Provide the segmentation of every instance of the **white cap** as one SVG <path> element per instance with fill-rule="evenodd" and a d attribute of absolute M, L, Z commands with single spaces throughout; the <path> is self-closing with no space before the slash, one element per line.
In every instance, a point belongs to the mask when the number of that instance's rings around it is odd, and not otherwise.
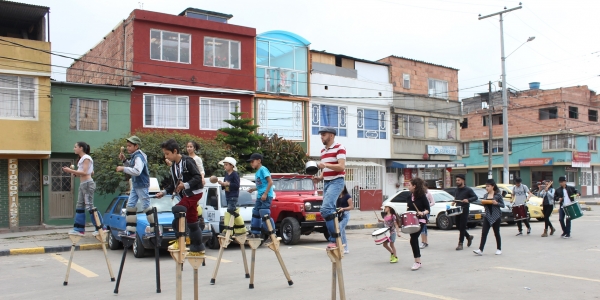
<path fill-rule="evenodd" d="M 225 157 L 223 160 L 219 161 L 218 165 L 222 165 L 226 162 L 234 166 L 233 170 L 236 171 L 237 171 L 237 167 L 236 166 L 237 162 L 234 158 L 230 157 Z"/>

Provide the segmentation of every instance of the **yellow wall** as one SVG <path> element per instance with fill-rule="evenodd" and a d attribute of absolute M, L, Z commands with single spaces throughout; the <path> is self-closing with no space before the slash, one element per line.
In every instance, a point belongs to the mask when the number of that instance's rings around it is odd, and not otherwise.
<path fill-rule="evenodd" d="M 14 42 L 24 46 L 20 46 L 1 41 L 0 46 L 0 53 L 4 56 L 23 61 L 18 61 L 0 58 L 0 74 L 36 77 L 35 83 L 37 98 L 35 119 L 0 119 L 0 138 L 2 142 L 0 148 L 0 155 L 13 154 L 49 154 L 51 150 L 51 129 L 50 124 L 51 120 L 50 109 L 51 111 L 50 85 L 51 55 L 41 51 L 26 48 L 25 46 L 47 51 L 51 49 L 50 43 L 39 41 L 2 37 L 2 39 Z"/>

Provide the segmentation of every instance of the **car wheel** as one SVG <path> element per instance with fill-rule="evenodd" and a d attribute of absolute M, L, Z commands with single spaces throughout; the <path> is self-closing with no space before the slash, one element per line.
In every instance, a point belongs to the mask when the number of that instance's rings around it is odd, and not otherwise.
<path fill-rule="evenodd" d="M 543 221 L 546 219 L 542 218 L 536 218 L 537 221 Z"/>
<path fill-rule="evenodd" d="M 213 249 L 218 249 L 220 248 L 220 244 L 219 243 L 217 234 L 213 231 L 212 230 L 212 235 L 210 239 L 208 240 L 206 244 L 208 248 Z"/>
<path fill-rule="evenodd" d="M 470 229 L 472 229 L 476 227 L 477 225 L 477 223 L 467 223 L 467 227 Z"/>
<path fill-rule="evenodd" d="M 145 257 L 146 251 L 146 250 L 143 245 L 139 234 L 137 234 L 134 242 L 133 247 L 132 245 L 134 257 L 138 258 L 142 258 Z"/>
<path fill-rule="evenodd" d="M 116 250 L 122 247 L 122 245 L 120 241 L 116 239 L 112 230 L 107 230 L 109 231 L 107 235 L 107 243 L 110 250 Z"/>
<path fill-rule="evenodd" d="M 436 224 L 439 229 L 444 230 L 448 230 L 452 229 L 453 225 L 453 222 L 451 217 L 449 217 L 444 213 L 440 213 L 437 218 L 436 220 Z"/>
<path fill-rule="evenodd" d="M 301 235 L 301 229 L 299 223 L 295 218 L 291 217 L 286 217 L 281 223 L 281 228 L 280 230 L 283 243 L 287 245 L 292 245 L 297 244 L 300 239 Z"/>

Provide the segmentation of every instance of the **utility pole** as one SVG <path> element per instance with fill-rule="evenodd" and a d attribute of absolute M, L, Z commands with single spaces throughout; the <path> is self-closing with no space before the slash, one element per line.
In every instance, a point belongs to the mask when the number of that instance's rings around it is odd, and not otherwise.
<path fill-rule="evenodd" d="M 519 6 L 514 8 L 506 9 L 503 11 L 484 16 L 480 16 L 479 20 L 485 19 L 499 14 L 500 27 L 501 47 L 502 78 L 502 97 L 503 103 L 502 107 L 503 127 L 503 183 L 509 184 L 509 160 L 508 125 L 508 115 L 507 113 L 508 103 L 506 85 L 506 80 L 505 61 L 506 59 L 504 50 L 503 27 L 503 14 L 506 13 L 517 10 L 522 8 L 520 3 Z M 491 147 L 488 145 L 488 149 Z"/>
<path fill-rule="evenodd" d="M 492 124 L 493 126 L 492 117 L 492 109 L 493 105 L 492 94 L 492 82 L 490 81 L 488 85 L 489 89 L 487 102 L 488 106 L 488 125 L 489 129 L 488 148 L 488 179 L 493 179 L 492 160 L 492 151 L 493 135 L 493 131 Z"/>

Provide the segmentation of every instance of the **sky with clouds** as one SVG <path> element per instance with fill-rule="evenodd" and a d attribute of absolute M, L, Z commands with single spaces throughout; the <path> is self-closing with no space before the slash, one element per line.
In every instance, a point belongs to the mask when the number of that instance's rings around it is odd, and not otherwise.
<path fill-rule="evenodd" d="M 293 1 L 271 0 L 221 0 L 217 1 L 159 0 L 111 0 L 95 1 L 73 0 L 20 0 L 25 3 L 49 6 L 51 10 L 50 21 L 52 50 L 76 57 L 90 49 L 134 9 L 142 9 L 177 15 L 189 6 L 234 15 L 229 23 L 256 28 L 257 33 L 273 30 L 286 30 L 300 35 L 311 42 L 311 49 L 327 51 L 369 60 L 377 60 L 392 54 L 460 69 L 459 74 L 460 98 L 471 97 L 474 93 L 487 91 L 487 81 L 499 81 L 501 73 L 499 16 L 478 21 L 478 14 L 485 15 L 520 5 L 518 1 L 489 0 L 315 0 Z M 505 48 L 507 59 L 507 80 L 509 87 L 519 90 L 527 90 L 529 82 L 540 81 L 542 90 L 568 86 L 586 85 L 600 93 L 600 23 L 597 18 L 600 1 L 590 0 L 557 1 L 553 0 L 531 0 L 522 2 L 524 8 L 504 15 Z M 52 78 L 59 80 L 65 80 L 65 68 L 54 67 Z M 53 65 L 69 66 L 73 60 L 53 56 Z M 525 43 L 533 35 L 534 41 Z"/>

